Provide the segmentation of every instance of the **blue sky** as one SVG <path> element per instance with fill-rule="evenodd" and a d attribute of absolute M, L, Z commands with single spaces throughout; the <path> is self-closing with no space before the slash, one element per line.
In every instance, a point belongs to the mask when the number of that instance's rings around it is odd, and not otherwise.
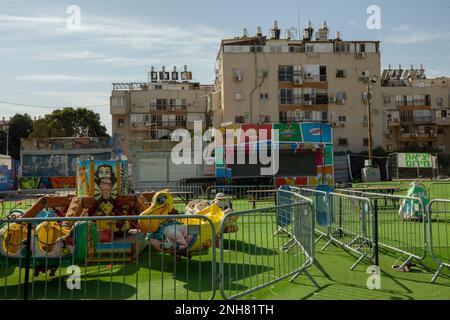
<path fill-rule="evenodd" d="M 326 20 L 333 36 L 338 29 L 346 40 L 382 40 L 382 66 L 402 64 L 406 66 L 423 64 L 429 77 L 450 75 L 450 3 L 446 0 L 421 1 L 349 0 L 334 1 L 330 0 L 307 1 L 303 0 L 269 1 L 216 0 L 126 1 L 106 0 L 90 1 L 9 1 L 0 0 L 0 101 L 51 107 L 108 105 L 112 82 L 145 81 L 150 66 L 182 66 L 186 63 L 193 72 L 194 79 L 208 84 L 214 79 L 214 63 L 221 38 L 240 36 L 243 27 L 247 27 L 251 35 L 259 25 L 266 34 L 274 19 L 278 20 L 281 28 L 297 27 L 299 17 L 302 28 L 309 19 L 316 28 L 322 20 Z M 38 116 L 50 112 L 52 108 L 23 107 L 0 103 L 0 116 L 11 116 L 18 112 Z M 366 11 L 369 5 L 378 5 L 381 9 L 381 30 L 370 30 L 365 26 L 368 15 Z M 66 23 L 68 16 L 66 10 L 69 5 L 78 5 L 81 10 L 81 30 L 67 30 Z M 102 120 L 109 130 L 111 126 L 108 106 L 91 108 L 101 114 Z"/>

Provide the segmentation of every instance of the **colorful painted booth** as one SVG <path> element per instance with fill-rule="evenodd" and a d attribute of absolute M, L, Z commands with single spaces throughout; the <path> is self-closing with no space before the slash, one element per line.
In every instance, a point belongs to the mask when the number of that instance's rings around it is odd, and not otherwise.
<path fill-rule="evenodd" d="M 277 187 L 282 185 L 313 186 L 326 184 L 333 185 L 333 137 L 331 124 L 322 123 L 297 123 L 295 124 L 268 124 L 252 125 L 248 124 L 227 126 L 220 130 L 226 135 L 226 141 L 232 141 L 224 146 L 215 148 L 216 171 L 216 178 L 223 179 L 240 177 L 261 176 L 261 168 L 268 166 L 262 165 L 259 160 L 256 164 L 251 164 L 249 160 L 253 155 L 258 160 L 257 154 L 263 147 L 270 152 L 279 152 L 279 170 L 273 175 Z M 237 152 L 240 148 L 245 151 L 245 164 L 238 163 Z M 278 130 L 278 143 L 275 138 L 274 130 Z M 250 137 L 256 133 L 256 137 Z"/>

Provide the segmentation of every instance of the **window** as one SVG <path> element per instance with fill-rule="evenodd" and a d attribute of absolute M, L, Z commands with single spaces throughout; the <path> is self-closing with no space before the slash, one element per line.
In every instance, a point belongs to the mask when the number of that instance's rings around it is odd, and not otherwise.
<path fill-rule="evenodd" d="M 268 94 L 266 93 L 260 93 L 260 99 L 263 100 L 268 100 Z"/>
<path fill-rule="evenodd" d="M 293 66 L 280 65 L 278 69 L 278 77 L 279 81 L 286 82 L 292 82 L 293 80 Z"/>
<path fill-rule="evenodd" d="M 338 121 L 341 122 L 345 122 L 347 119 L 347 117 L 345 116 L 338 116 Z"/>
<path fill-rule="evenodd" d="M 437 96 L 436 101 L 437 106 L 443 106 L 444 99 L 442 97 L 438 97 Z"/>
<path fill-rule="evenodd" d="M 286 111 L 280 111 L 279 114 L 279 121 L 282 122 L 286 122 L 288 120 L 287 113 Z"/>
<path fill-rule="evenodd" d="M 243 116 L 236 116 L 235 119 L 235 123 L 245 123 L 245 117 Z"/>
<path fill-rule="evenodd" d="M 339 78 L 345 78 L 346 76 L 346 70 L 342 69 L 337 69 L 336 73 L 336 77 Z"/>
<path fill-rule="evenodd" d="M 366 147 L 367 147 L 369 143 L 368 144 L 369 139 L 367 138 L 363 138 L 363 146 Z"/>
<path fill-rule="evenodd" d="M 156 110 L 166 110 L 168 105 L 168 100 L 166 99 L 156 99 Z"/>
<path fill-rule="evenodd" d="M 262 46 L 251 46 L 250 48 L 250 52 L 261 52 L 263 51 Z"/>
<path fill-rule="evenodd" d="M 233 69 L 233 80 L 238 82 L 242 81 L 243 75 L 243 71 L 239 69 Z"/>
<path fill-rule="evenodd" d="M 346 92 L 337 92 L 336 95 L 336 100 L 344 102 L 347 99 Z"/>
<path fill-rule="evenodd" d="M 324 121 L 328 121 L 328 112 L 326 111 L 322 111 L 321 114 L 321 120 Z"/>
<path fill-rule="evenodd" d="M 118 121 L 118 127 L 123 127 L 124 125 L 124 119 L 123 118 L 119 118 Z"/>
<path fill-rule="evenodd" d="M 123 107 L 125 103 L 124 104 L 125 100 L 125 97 L 112 97 L 111 102 L 112 107 Z"/>
<path fill-rule="evenodd" d="M 234 93 L 234 100 L 239 101 L 240 101 L 244 100 L 244 93 L 240 92 L 238 93 Z"/>
<path fill-rule="evenodd" d="M 306 52 L 309 53 L 313 53 L 314 51 L 314 46 L 311 44 L 307 44 L 306 47 Z"/>
<path fill-rule="evenodd" d="M 348 144 L 348 142 L 346 138 L 339 138 L 338 141 L 338 145 L 341 146 L 347 146 Z"/>
<path fill-rule="evenodd" d="M 360 51 L 361 53 L 365 53 L 366 51 L 366 44 L 362 43 L 361 43 L 359 47 L 360 47 Z"/>
<path fill-rule="evenodd" d="M 338 53 L 345 53 L 350 52 L 350 43 L 341 42 L 337 42 L 335 45 L 335 52 Z"/>
<path fill-rule="evenodd" d="M 182 127 L 186 126 L 186 119 L 185 115 L 176 115 L 175 122 L 176 122 L 176 126 L 180 126 Z"/>
<path fill-rule="evenodd" d="M 391 98 L 388 96 L 382 96 L 383 103 L 386 104 L 390 104 L 391 102 Z"/>
<path fill-rule="evenodd" d="M 161 85 L 155 85 L 155 90 L 162 90 L 163 88 L 163 86 Z"/>
<path fill-rule="evenodd" d="M 321 78 L 318 80 L 323 81 L 327 81 L 327 67 L 325 66 L 320 66 L 319 69 L 319 76 L 320 74 L 319 78 Z"/>
<path fill-rule="evenodd" d="M 266 115 L 260 115 L 260 123 L 270 123 L 270 116 Z"/>
<path fill-rule="evenodd" d="M 291 89 L 280 89 L 280 104 L 293 104 L 293 90 Z"/>

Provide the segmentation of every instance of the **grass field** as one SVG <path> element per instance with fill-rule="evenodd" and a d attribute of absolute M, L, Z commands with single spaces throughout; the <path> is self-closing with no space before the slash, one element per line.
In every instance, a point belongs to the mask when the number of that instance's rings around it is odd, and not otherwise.
<path fill-rule="evenodd" d="M 177 258 L 172 255 L 158 253 L 148 245 L 137 261 L 125 263 L 95 263 L 87 266 L 81 265 L 81 290 L 68 290 L 66 284 L 68 277 L 66 268 L 57 269 L 55 278 L 42 274 L 36 277 L 31 275 L 30 298 L 35 299 L 186 299 L 207 299 L 213 296 L 213 270 L 220 271 L 219 250 L 217 250 L 214 263 L 211 249 L 193 257 L 189 260 L 183 257 Z M 450 299 L 450 269 L 445 269 L 434 285 L 430 283 L 432 273 L 439 267 L 428 255 L 423 261 L 432 271 L 426 271 L 417 266 L 413 266 L 410 272 L 399 272 L 392 269 L 392 265 L 402 263 L 408 256 L 390 251 L 382 250 L 380 257 L 381 275 L 381 290 L 371 290 L 367 288 L 367 263 L 360 263 L 352 272 L 349 268 L 359 257 L 333 245 L 324 251 L 320 250 L 326 241 L 320 240 L 315 247 L 316 258 L 332 278 L 327 278 L 314 266 L 308 269 L 319 284 L 320 288 L 315 287 L 304 274 L 291 283 L 286 279 L 245 295 L 240 299 L 303 299 L 307 300 L 350 299 L 384 299 L 389 300 Z M 270 210 L 261 210 L 260 212 L 239 219 L 239 232 L 225 235 L 224 243 L 223 268 L 224 290 L 227 296 L 235 295 L 256 287 L 296 270 L 305 261 L 305 257 L 299 247 L 295 246 L 287 252 L 280 250 L 289 238 L 282 236 L 271 236 L 276 232 L 275 213 Z M 380 226 L 385 237 L 384 241 L 399 241 L 397 245 L 412 244 L 415 250 L 420 250 L 422 239 L 411 237 L 411 232 L 421 226 L 419 222 L 405 222 L 406 229 L 402 230 L 403 238 L 397 238 L 394 226 L 398 227 L 396 210 L 383 212 L 386 218 L 380 219 Z M 0 298 L 9 299 L 21 298 L 23 293 L 24 270 L 11 266 L 4 268 L 0 266 Z M 449 240 L 443 238 L 449 234 L 449 225 L 434 222 L 433 229 L 441 230 L 432 235 L 439 241 L 442 256 L 448 253 L 448 247 L 442 244 Z M 251 209 L 252 204 L 246 200 L 237 200 L 232 203 L 235 211 Z M 347 226 L 358 225 L 358 213 L 346 221 Z M 257 208 L 271 207 L 274 203 L 266 202 L 257 202 Z M 215 298 L 222 299 L 220 291 L 216 289 Z M 178 203 L 177 208 L 181 211 L 184 206 Z M 355 208 L 343 206 L 350 211 Z"/>

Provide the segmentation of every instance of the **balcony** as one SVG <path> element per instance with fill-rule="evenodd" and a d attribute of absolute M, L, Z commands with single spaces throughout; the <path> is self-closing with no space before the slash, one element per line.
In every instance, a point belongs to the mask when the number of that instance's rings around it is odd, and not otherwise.
<path fill-rule="evenodd" d="M 150 107 L 148 106 L 138 105 L 132 104 L 131 107 L 131 113 L 142 114 L 149 113 L 150 111 Z"/>
<path fill-rule="evenodd" d="M 187 105 L 165 105 L 151 104 L 150 107 L 150 111 L 160 111 L 161 113 L 176 112 L 186 112 L 187 108 Z"/>
<path fill-rule="evenodd" d="M 435 119 L 436 125 L 441 126 L 450 126 L 450 117 L 436 117 L 436 121 Z"/>
<path fill-rule="evenodd" d="M 127 114 L 127 110 L 126 106 L 110 106 L 110 114 L 113 115 L 125 115 Z"/>
<path fill-rule="evenodd" d="M 437 134 L 435 133 L 426 133 L 423 132 L 419 133 L 401 133 L 400 136 L 399 142 L 424 142 L 433 141 L 437 140 Z"/>
<path fill-rule="evenodd" d="M 153 130 L 165 128 L 186 128 L 186 124 L 187 124 L 185 120 L 177 120 L 169 121 L 171 120 L 167 121 L 155 121 L 151 122 L 151 125 L 141 122 L 131 122 L 130 125 L 130 129 L 133 130 L 139 131 L 146 130 Z"/>
<path fill-rule="evenodd" d="M 391 127 L 399 127 L 401 123 L 399 118 L 391 118 L 389 119 L 388 120 L 388 126 Z"/>
<path fill-rule="evenodd" d="M 305 106 L 322 105 L 326 105 L 330 102 L 329 101 L 328 95 L 322 95 L 311 96 L 305 95 L 301 95 L 289 97 L 283 97 L 279 99 L 279 104 L 282 105 L 292 105 Z"/>

